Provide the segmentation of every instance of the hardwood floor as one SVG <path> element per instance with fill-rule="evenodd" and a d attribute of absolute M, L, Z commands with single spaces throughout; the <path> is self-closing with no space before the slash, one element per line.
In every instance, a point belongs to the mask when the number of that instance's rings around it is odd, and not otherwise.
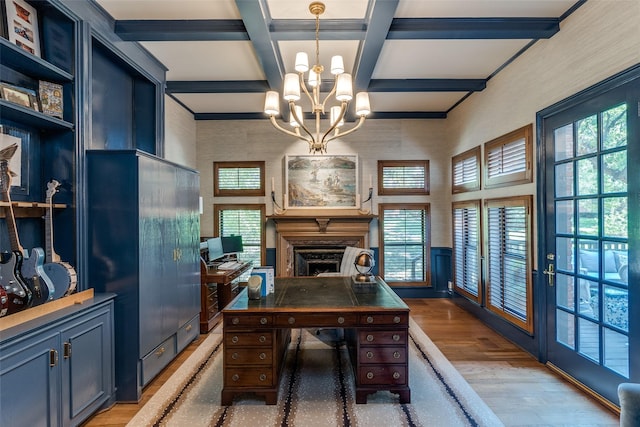
<path fill-rule="evenodd" d="M 477 319 L 447 299 L 406 299 L 414 319 L 506 426 L 619 426 L 618 416 L 551 371 L 528 354 L 483 324 Z M 203 335 L 188 347 L 144 390 L 141 401 L 137 404 L 129 403 L 118 403 L 108 410 L 98 414 L 85 423 L 85 427 L 112 426 L 124 426 L 191 354 L 203 339 Z"/>

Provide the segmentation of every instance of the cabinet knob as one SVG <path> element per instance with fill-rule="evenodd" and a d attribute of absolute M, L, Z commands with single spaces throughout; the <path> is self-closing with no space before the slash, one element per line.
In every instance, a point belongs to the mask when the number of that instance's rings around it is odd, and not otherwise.
<path fill-rule="evenodd" d="M 260 320 L 260 324 L 264 325 L 267 324 L 268 321 L 266 317 L 262 317 Z"/>
<path fill-rule="evenodd" d="M 240 321 L 239 318 L 235 317 L 232 320 L 232 324 L 235 325 L 239 324 Z"/>
<path fill-rule="evenodd" d="M 370 324 L 374 322 L 374 318 L 372 316 L 368 316 L 366 320 L 366 322 Z"/>
<path fill-rule="evenodd" d="M 235 352 L 231 355 L 231 357 L 233 360 L 237 360 L 238 358 L 238 354 L 239 353 Z"/>
<path fill-rule="evenodd" d="M 373 352 L 369 351 L 366 353 L 366 357 L 369 359 L 372 359 L 373 357 Z"/>
<path fill-rule="evenodd" d="M 266 374 L 262 373 L 264 374 L 260 374 L 259 379 L 261 381 L 265 381 L 266 379 Z"/>
<path fill-rule="evenodd" d="M 261 343 L 265 343 L 266 341 L 266 337 L 263 335 L 262 334 L 259 338 L 259 342 Z"/>
<path fill-rule="evenodd" d="M 239 339 L 239 337 L 237 336 L 233 336 L 231 340 L 233 344 L 234 342 L 234 344 L 237 343 L 238 343 Z"/>
<path fill-rule="evenodd" d="M 193 325 L 191 324 L 190 324 L 186 326 L 185 330 L 188 332 L 191 330 Z"/>
<path fill-rule="evenodd" d="M 266 354 L 263 352 L 259 354 L 259 359 L 261 360 L 265 360 L 266 358 Z"/>
<path fill-rule="evenodd" d="M 393 379 L 397 379 L 396 380 L 400 378 L 400 373 L 398 372 L 394 372 L 392 375 Z"/>
<path fill-rule="evenodd" d="M 338 324 L 343 324 L 345 320 L 344 317 L 340 316 L 339 316 L 337 320 Z"/>
<path fill-rule="evenodd" d="M 400 356 L 400 352 L 396 351 L 393 353 L 393 357 L 396 359 L 399 359 L 401 355 Z"/>
<path fill-rule="evenodd" d="M 369 378 L 370 380 L 374 378 L 374 374 L 371 372 L 367 372 L 366 376 L 368 380 Z"/>
<path fill-rule="evenodd" d="M 395 316 L 393 320 L 395 324 L 396 322 L 396 324 L 399 323 L 400 323 L 400 316 Z"/>
<path fill-rule="evenodd" d="M 398 334 L 394 334 L 392 337 L 393 341 L 397 341 L 396 342 L 400 340 L 400 335 Z"/>
<path fill-rule="evenodd" d="M 374 338 L 374 336 L 370 334 L 366 336 L 366 340 L 369 342 L 373 342 Z"/>
<path fill-rule="evenodd" d="M 232 381 L 237 382 L 240 378 L 241 377 L 237 374 L 234 374 L 232 377 Z"/>
<path fill-rule="evenodd" d="M 162 356 L 162 354 L 166 351 L 164 347 L 162 347 L 154 354 L 158 357 Z"/>
<path fill-rule="evenodd" d="M 295 318 L 293 317 L 289 317 L 288 322 L 290 324 L 294 324 L 295 322 Z"/>

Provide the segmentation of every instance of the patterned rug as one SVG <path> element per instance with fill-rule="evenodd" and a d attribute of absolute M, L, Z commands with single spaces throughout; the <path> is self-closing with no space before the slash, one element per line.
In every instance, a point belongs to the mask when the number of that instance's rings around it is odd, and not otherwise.
<path fill-rule="evenodd" d="M 214 329 L 184 364 L 161 388 L 127 425 L 132 427 L 147 426 L 249 426 L 253 427 L 274 426 L 439 426 L 503 426 L 501 422 L 413 320 L 410 320 L 409 369 L 409 385 L 411 389 L 411 404 L 400 404 L 397 395 L 385 391 L 369 395 L 367 404 L 356 404 L 353 374 L 346 347 L 338 344 L 333 330 L 324 331 L 294 330 L 292 336 L 276 405 L 265 405 L 263 400 L 249 396 L 237 399 L 231 407 L 219 406 L 222 383 L 222 336 L 220 327 Z"/>

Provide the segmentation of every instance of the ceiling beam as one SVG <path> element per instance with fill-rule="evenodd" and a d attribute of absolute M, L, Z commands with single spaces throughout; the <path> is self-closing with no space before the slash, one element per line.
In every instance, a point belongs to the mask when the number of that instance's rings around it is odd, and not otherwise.
<path fill-rule="evenodd" d="M 513 18 L 394 18 L 386 39 L 544 39 L 549 38 L 558 32 L 560 19 L 556 18 L 524 18 L 517 17 Z"/>
<path fill-rule="evenodd" d="M 251 81 L 167 81 L 166 86 L 166 93 L 263 93 L 269 89 L 268 82 L 261 80 L 255 80 Z"/>
<path fill-rule="evenodd" d="M 242 20 L 116 20 L 114 32 L 122 39 L 126 41 L 226 41 L 249 40 L 249 36 Z"/>

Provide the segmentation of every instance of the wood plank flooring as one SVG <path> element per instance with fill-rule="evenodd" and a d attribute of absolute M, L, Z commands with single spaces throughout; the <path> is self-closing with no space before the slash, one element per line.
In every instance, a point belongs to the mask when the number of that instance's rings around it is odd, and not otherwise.
<path fill-rule="evenodd" d="M 539 363 L 531 356 L 483 324 L 476 318 L 456 305 L 450 299 L 406 299 L 414 319 L 506 426 L 619 426 L 619 417 L 605 407 Z M 118 403 L 111 408 L 96 415 L 85 423 L 85 427 L 124 426 L 191 354 L 203 339 L 203 335 L 188 347 L 144 390 L 140 403 Z"/>

